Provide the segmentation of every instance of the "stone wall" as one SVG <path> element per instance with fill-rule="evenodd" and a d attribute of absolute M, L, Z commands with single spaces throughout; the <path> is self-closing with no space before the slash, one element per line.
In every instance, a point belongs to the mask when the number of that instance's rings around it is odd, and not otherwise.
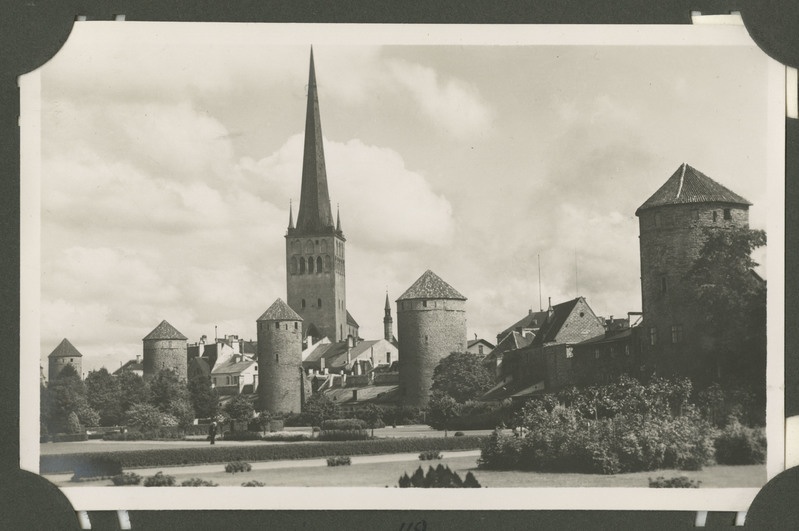
<path fill-rule="evenodd" d="M 259 390 L 260 407 L 272 413 L 300 413 L 302 399 L 301 366 L 302 342 L 302 328 L 299 321 L 267 321 L 257 321 L 259 377 L 260 381 Z"/>
<path fill-rule="evenodd" d="M 440 360 L 453 352 L 465 352 L 467 339 L 466 332 L 465 300 L 429 300 L 405 300 L 399 302 L 397 314 L 399 351 L 399 379 L 401 399 L 404 405 L 415 407 L 424 407 L 428 402 L 433 372 Z"/>
<path fill-rule="evenodd" d="M 186 340 L 170 339 L 158 339 L 156 340 L 147 340 L 143 341 L 143 374 L 145 379 L 150 378 L 162 370 L 171 370 L 175 371 L 181 381 L 186 381 L 187 377 L 187 344 Z"/>

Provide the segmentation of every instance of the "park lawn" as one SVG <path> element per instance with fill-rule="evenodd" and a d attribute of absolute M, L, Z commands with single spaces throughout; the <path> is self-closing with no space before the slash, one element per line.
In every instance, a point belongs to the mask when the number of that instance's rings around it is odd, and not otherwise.
<path fill-rule="evenodd" d="M 411 474 L 421 465 L 426 473 L 428 466 L 442 463 L 458 473 L 463 479 L 470 470 L 483 487 L 631 487 L 648 488 L 648 478 L 685 476 L 700 481 L 703 488 L 749 487 L 760 488 L 766 481 L 765 465 L 719 466 L 706 467 L 701 471 L 661 470 L 612 475 L 480 470 L 476 466 L 476 456 L 462 457 L 458 456 L 437 461 L 403 461 L 358 463 L 358 458 L 354 456 L 352 466 L 329 467 L 325 466 L 288 467 L 231 474 L 224 472 L 224 465 L 219 464 L 218 471 L 200 473 L 182 472 L 180 468 L 163 468 L 164 473 L 174 476 L 178 485 L 183 481 L 195 476 L 225 486 L 238 486 L 247 481 L 258 480 L 267 486 L 348 487 L 394 487 L 403 473 Z M 95 487 L 111 483 L 106 481 L 92 483 Z"/>

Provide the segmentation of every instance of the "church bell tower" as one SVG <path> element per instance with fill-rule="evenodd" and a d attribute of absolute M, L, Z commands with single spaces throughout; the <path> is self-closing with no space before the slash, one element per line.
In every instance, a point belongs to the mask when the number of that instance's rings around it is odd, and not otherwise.
<path fill-rule="evenodd" d="M 333 342 L 346 339 L 348 332 L 345 283 L 345 241 L 338 213 L 334 224 L 328 190 L 313 53 L 311 49 L 308 89 L 300 203 L 295 226 L 291 207 L 286 237 L 287 304 L 302 317 L 303 336 L 310 335 L 317 339 L 327 337 Z"/>

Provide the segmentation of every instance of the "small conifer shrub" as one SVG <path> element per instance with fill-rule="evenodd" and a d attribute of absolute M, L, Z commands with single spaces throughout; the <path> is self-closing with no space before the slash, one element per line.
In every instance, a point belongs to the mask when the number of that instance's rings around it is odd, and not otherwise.
<path fill-rule="evenodd" d="M 252 467 L 250 463 L 242 461 L 234 461 L 225 465 L 225 471 L 229 473 L 246 472 L 251 471 Z"/>
<path fill-rule="evenodd" d="M 169 475 L 165 475 L 160 471 L 153 476 L 147 477 L 144 482 L 144 487 L 152 487 L 175 486 L 175 478 Z"/>
<path fill-rule="evenodd" d="M 350 456 L 336 456 L 327 458 L 327 465 L 331 467 L 338 466 L 347 466 L 351 465 L 351 460 Z"/>

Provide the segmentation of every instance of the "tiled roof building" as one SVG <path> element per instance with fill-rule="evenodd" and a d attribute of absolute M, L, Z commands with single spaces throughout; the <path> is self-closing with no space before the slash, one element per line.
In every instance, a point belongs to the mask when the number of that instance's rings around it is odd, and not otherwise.
<path fill-rule="evenodd" d="M 82 354 L 70 343 L 68 339 L 64 338 L 59 344 L 48 356 L 48 380 L 53 381 L 67 365 L 71 365 L 79 376 L 82 376 Z"/>

